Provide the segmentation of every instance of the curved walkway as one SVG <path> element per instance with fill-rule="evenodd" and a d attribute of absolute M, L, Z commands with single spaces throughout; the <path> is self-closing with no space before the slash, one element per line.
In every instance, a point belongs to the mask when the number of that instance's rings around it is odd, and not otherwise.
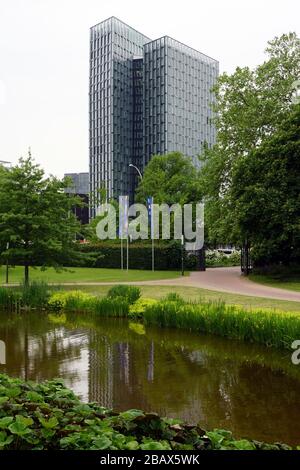
<path fill-rule="evenodd" d="M 249 296 L 268 298 L 280 300 L 295 301 L 300 302 L 300 292 L 292 291 L 268 286 L 256 283 L 241 275 L 239 267 L 230 267 L 228 268 L 209 268 L 204 272 L 192 272 L 190 276 L 168 279 L 148 281 L 130 282 L 102 282 L 62 283 L 61 285 L 69 286 L 74 285 L 101 285 L 124 284 L 145 285 L 194 287 L 223 292 Z"/>
<path fill-rule="evenodd" d="M 189 286 L 207 289 L 217 291 L 237 294 L 249 296 L 262 297 L 283 300 L 296 301 L 300 302 L 300 292 L 292 291 L 273 287 L 256 283 L 241 275 L 240 268 L 238 267 L 232 267 L 228 268 L 209 268 L 204 272 L 192 272 L 191 275 L 183 278 L 177 278 L 173 280 L 150 281 L 146 284 L 159 285 L 172 285 Z"/>

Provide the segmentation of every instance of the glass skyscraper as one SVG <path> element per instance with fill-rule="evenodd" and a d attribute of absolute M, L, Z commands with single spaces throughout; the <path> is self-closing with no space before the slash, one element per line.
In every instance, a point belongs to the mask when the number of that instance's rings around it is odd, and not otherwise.
<path fill-rule="evenodd" d="M 93 194 L 105 187 L 107 198 L 116 198 L 120 195 L 129 194 L 132 199 L 138 176 L 134 169 L 129 167 L 130 162 L 142 170 L 153 154 L 163 154 L 175 150 L 193 158 L 196 165 L 204 143 L 210 146 L 215 142 L 215 130 L 211 120 L 212 114 L 210 105 L 213 100 L 211 89 L 218 75 L 218 62 L 203 54 L 167 36 L 153 41 L 113 16 L 90 29 L 90 103 L 89 114 L 90 190 Z M 91 216 L 95 215 L 95 202 L 91 207 Z"/>

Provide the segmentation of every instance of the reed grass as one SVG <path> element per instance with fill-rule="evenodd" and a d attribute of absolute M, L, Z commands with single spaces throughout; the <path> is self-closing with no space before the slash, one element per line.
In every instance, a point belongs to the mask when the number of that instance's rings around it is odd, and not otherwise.
<path fill-rule="evenodd" d="M 22 283 L 19 288 L 12 288 L 0 287 L 0 309 L 4 310 L 15 311 L 19 311 L 20 308 L 26 309 L 45 308 L 47 305 L 50 294 L 48 287 L 46 283 L 34 281 L 28 285 Z"/>
<path fill-rule="evenodd" d="M 123 299 L 119 297 L 117 298 L 111 298 L 106 297 L 99 299 L 97 299 L 93 307 L 94 312 L 98 315 L 109 317 L 128 317 L 129 313 L 129 303 L 127 299 Z"/>
<path fill-rule="evenodd" d="M 50 296 L 48 285 L 42 281 L 33 281 L 29 284 L 23 283 L 20 288 L 19 293 L 21 300 L 22 305 L 29 308 L 43 308 L 47 306 L 47 303 Z"/>
<path fill-rule="evenodd" d="M 13 309 L 13 307 L 17 299 L 16 300 L 16 295 L 14 295 L 14 293 L 11 289 L 3 288 L 5 287 L 0 287 L 0 309 L 12 311 Z"/>
<path fill-rule="evenodd" d="M 258 310 L 253 311 L 234 306 L 229 306 L 222 302 L 190 303 L 174 302 L 165 300 L 148 306 L 145 310 L 143 316 L 144 322 L 148 325 L 153 325 L 161 327 L 180 328 L 198 332 L 207 333 L 234 339 L 259 343 L 271 347 L 291 349 L 291 343 L 295 340 L 300 338 L 300 315 L 292 313 Z"/>

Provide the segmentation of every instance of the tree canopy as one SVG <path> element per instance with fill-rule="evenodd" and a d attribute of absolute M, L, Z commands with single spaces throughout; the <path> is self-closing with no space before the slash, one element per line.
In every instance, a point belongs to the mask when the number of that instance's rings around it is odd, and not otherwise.
<path fill-rule="evenodd" d="M 293 111 L 289 112 L 276 132 L 260 146 L 247 155 L 241 158 L 239 164 L 233 169 L 232 182 L 229 193 L 230 200 L 235 201 L 232 214 L 236 226 L 253 247 L 252 258 L 257 265 L 284 264 L 289 264 L 300 261 L 300 105 L 297 105 Z"/>
<path fill-rule="evenodd" d="M 280 173 L 281 183 L 277 188 L 279 192 L 271 197 L 274 187 L 267 188 L 272 181 L 274 169 L 296 158 L 298 154 L 292 155 L 296 150 L 292 140 L 298 136 L 293 123 L 297 118 L 297 111 L 293 102 L 294 84 L 300 77 L 300 39 L 293 33 L 282 35 L 269 42 L 266 50 L 267 58 L 264 63 L 251 70 L 247 67 L 237 69 L 232 75 L 224 74 L 220 76 L 214 89 L 216 96 L 215 109 L 217 133 L 217 143 L 212 149 L 206 149 L 202 157 L 203 167 L 200 176 L 200 184 L 205 198 L 206 226 L 209 230 L 209 240 L 216 242 L 233 242 L 241 245 L 249 234 L 249 230 L 254 230 L 254 220 L 251 215 L 260 214 L 264 206 L 264 226 L 270 228 L 276 211 L 279 219 L 282 209 L 291 203 L 289 191 L 292 170 L 288 163 Z M 270 230 L 263 230 L 263 224 L 257 224 L 256 229 L 262 228 L 260 240 L 253 236 L 253 243 L 268 245 L 268 249 L 273 251 L 273 255 L 269 254 L 269 259 L 274 257 L 279 248 L 277 244 L 270 243 Z M 273 227 L 274 238 L 280 236 L 280 232 Z M 299 171 L 297 164 L 293 171 Z M 279 146 L 280 151 L 275 149 L 275 145 Z"/>
<path fill-rule="evenodd" d="M 183 204 L 196 201 L 199 202 L 198 195 L 200 197 L 198 179 L 198 172 L 191 159 L 183 155 L 179 152 L 172 152 L 164 155 L 156 155 L 152 157 L 145 169 L 143 178 L 140 182 L 136 192 L 137 200 L 144 203 L 148 195 L 153 197 L 156 204 L 164 203 L 169 204 L 178 203 Z"/>

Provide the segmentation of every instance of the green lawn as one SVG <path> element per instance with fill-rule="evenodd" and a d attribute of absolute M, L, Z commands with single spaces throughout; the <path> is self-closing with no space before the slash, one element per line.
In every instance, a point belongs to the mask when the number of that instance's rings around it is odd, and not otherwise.
<path fill-rule="evenodd" d="M 267 308 L 300 313 L 300 302 L 288 301 L 283 301 L 265 298 L 226 293 L 204 289 L 194 287 L 166 286 L 140 286 L 143 297 L 158 299 L 165 296 L 171 292 L 176 292 L 185 299 L 196 301 L 200 299 L 207 301 L 216 301 L 220 300 L 233 305 L 240 305 L 249 308 Z M 76 289 L 85 291 L 98 296 L 105 296 L 110 287 L 111 286 L 77 286 Z M 69 290 L 74 289 L 74 287 L 68 286 L 63 288 Z"/>
<path fill-rule="evenodd" d="M 38 269 L 30 268 L 30 280 L 40 280 L 51 283 L 69 283 L 101 282 L 144 281 L 162 279 L 169 279 L 179 277 L 180 275 L 179 271 L 155 271 L 155 272 L 143 270 L 129 270 L 129 271 L 117 269 L 91 268 L 71 268 L 67 271 L 56 272 L 54 269 L 50 268 L 44 271 Z M 17 267 L 9 269 L 9 283 L 19 283 L 23 281 L 23 267 L 17 266 Z M 5 282 L 5 268 L 3 265 L 0 269 L 0 284 Z"/>
<path fill-rule="evenodd" d="M 290 290 L 296 291 L 300 291 L 300 278 L 298 274 L 298 276 L 284 277 L 276 277 L 272 276 L 251 274 L 249 277 L 249 279 L 255 282 L 263 284 L 268 286 L 280 288 Z"/>
<path fill-rule="evenodd" d="M 76 283 L 76 286 L 64 286 L 64 289 L 77 289 L 92 293 L 103 297 L 111 286 L 85 286 L 80 284 L 87 282 L 107 282 L 112 283 L 126 281 L 130 282 L 176 278 L 180 276 L 180 272 L 170 271 L 157 271 L 153 273 L 152 271 L 135 270 L 123 271 L 116 269 L 88 268 L 70 268 L 70 270 L 58 273 L 51 269 L 44 271 L 37 269 L 30 269 L 30 280 L 41 280 L 51 283 Z M 278 309 L 286 311 L 296 311 L 300 313 L 300 302 L 285 301 L 226 293 L 193 287 L 183 286 L 141 286 L 142 296 L 149 297 L 157 299 L 165 296 L 170 292 L 175 292 L 182 296 L 185 300 L 199 300 L 200 298 L 207 301 L 213 301 L 222 300 L 229 304 L 240 305 L 250 308 L 262 307 L 263 308 Z M 9 268 L 9 283 L 20 283 L 23 279 L 23 267 Z M 0 283 L 5 281 L 5 266 L 0 267 Z M 258 283 L 257 276 L 251 276 Z M 281 282 L 280 285 L 276 284 L 279 287 L 283 287 Z M 269 286 L 274 284 L 266 282 Z M 265 276 L 261 276 L 265 282 Z M 298 289 L 293 290 L 300 290 L 299 282 Z"/>

